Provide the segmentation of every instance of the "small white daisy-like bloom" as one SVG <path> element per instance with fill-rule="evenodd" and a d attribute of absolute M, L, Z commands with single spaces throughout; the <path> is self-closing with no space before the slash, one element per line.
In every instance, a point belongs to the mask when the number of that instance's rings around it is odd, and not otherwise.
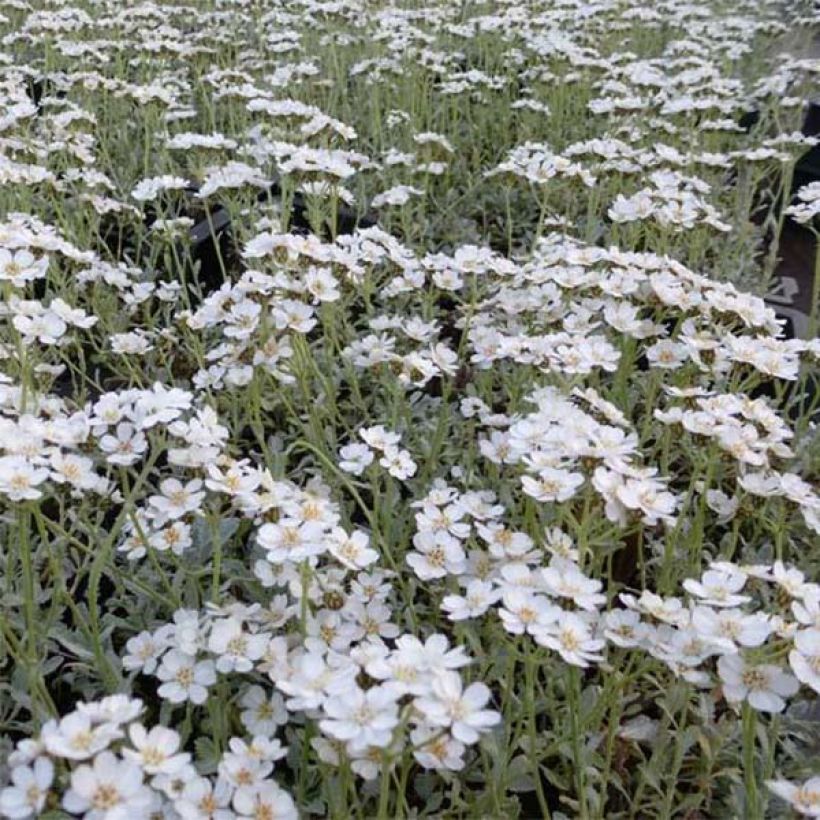
<path fill-rule="evenodd" d="M 118 727 L 131 722 L 138 717 L 143 710 L 143 702 L 137 698 L 132 698 L 123 694 L 115 694 L 90 702 L 77 702 L 76 711 L 91 719 L 95 723 L 106 723 L 112 726 Z"/>
<path fill-rule="evenodd" d="M 339 452 L 339 468 L 346 472 L 357 476 L 361 475 L 374 459 L 373 451 L 366 444 L 352 443 L 341 448 Z"/>
<path fill-rule="evenodd" d="M 158 525 L 168 520 L 175 520 L 184 516 L 189 513 L 198 511 L 206 494 L 201 490 L 203 482 L 199 479 L 193 479 L 184 484 L 173 477 L 160 482 L 160 495 L 153 495 L 149 497 L 149 504 Z"/>
<path fill-rule="evenodd" d="M 409 452 L 393 445 L 389 445 L 384 448 L 382 457 L 379 460 L 379 464 L 386 469 L 390 475 L 399 480 L 403 481 L 413 476 L 416 472 L 417 466 L 410 455 Z"/>
<path fill-rule="evenodd" d="M 798 680 L 777 666 L 765 664 L 761 665 L 747 665 L 741 654 L 721 655 L 718 661 L 718 671 L 726 700 L 731 703 L 739 703 L 746 701 L 756 710 L 765 712 L 776 713 L 783 711 L 786 705 L 786 699 L 797 693 L 799 686 Z"/>
<path fill-rule="evenodd" d="M 796 812 L 809 817 L 820 817 L 820 776 L 811 778 L 799 785 L 786 780 L 775 780 L 765 781 L 768 788 L 779 797 L 786 801 Z"/>
<path fill-rule="evenodd" d="M 539 470 L 537 479 L 526 475 L 521 478 L 522 488 L 526 494 L 541 502 L 563 502 L 572 497 L 583 484 L 585 479 L 582 474 L 556 468 L 545 467 Z"/>
<path fill-rule="evenodd" d="M 435 533 L 425 531 L 416 533 L 413 539 L 414 550 L 407 554 L 406 560 L 419 578 L 425 580 L 444 577 L 449 574 L 460 575 L 464 570 L 466 563 L 466 554 L 459 540 L 444 532 Z"/>
<path fill-rule="evenodd" d="M 174 649 L 166 653 L 156 673 L 157 677 L 163 682 L 157 691 L 159 696 L 173 703 L 182 703 L 188 701 L 196 705 L 204 703 L 208 695 L 208 687 L 216 683 L 216 672 L 214 662 L 210 660 L 197 661 L 195 657 Z"/>
<path fill-rule="evenodd" d="M 267 648 L 269 637 L 266 633 L 254 634 L 250 633 L 245 630 L 241 621 L 232 617 L 217 620 L 213 622 L 208 642 L 208 650 L 219 656 L 216 662 L 216 670 L 222 673 L 227 673 L 232 671 L 243 672 L 250 672 L 253 668 L 254 662 L 262 658 Z"/>
<path fill-rule="evenodd" d="M 22 287 L 28 282 L 43 278 L 46 274 L 49 264 L 49 259 L 46 255 L 38 259 L 27 249 L 12 251 L 5 248 L 0 248 L 0 281 L 7 281 L 17 287 Z"/>
<path fill-rule="evenodd" d="M 566 663 L 585 668 L 591 663 L 603 660 L 601 652 L 605 645 L 605 640 L 593 637 L 593 631 L 589 623 L 578 615 L 570 612 L 560 611 L 554 621 L 546 624 L 540 623 L 533 626 L 532 633 L 537 643 L 558 652 Z"/>
<path fill-rule="evenodd" d="M 454 739 L 468 745 L 476 742 L 481 734 L 487 731 L 500 722 L 501 718 L 498 712 L 485 708 L 491 699 L 491 693 L 488 687 L 480 682 L 472 683 L 465 690 L 460 675 L 454 672 L 441 672 L 433 678 L 430 695 L 416 699 L 414 705 L 428 723 L 434 726 L 448 728 Z"/>
<path fill-rule="evenodd" d="M 746 582 L 746 576 L 739 572 L 731 573 L 714 570 L 707 570 L 702 576 L 700 581 L 689 579 L 684 580 L 683 586 L 686 591 L 702 600 L 703 602 L 716 607 L 736 607 L 750 601 L 750 596 L 738 594 Z"/>
<path fill-rule="evenodd" d="M 276 564 L 291 561 L 297 562 L 309 557 L 323 553 L 327 548 L 325 537 L 325 527 L 317 521 L 300 521 L 296 519 L 285 518 L 275 523 L 262 524 L 257 534 L 257 542 L 266 552 L 267 561 Z"/>
<path fill-rule="evenodd" d="M 553 527 L 545 530 L 545 534 L 544 547 L 553 555 L 574 562 L 579 561 L 579 552 L 575 547 L 571 537 L 559 528 Z"/>
<path fill-rule="evenodd" d="M 48 757 L 39 757 L 30 765 L 19 765 L 11 768 L 11 784 L 0 791 L 0 815 L 11 820 L 26 820 L 31 817 L 39 816 L 45 805 L 54 775 L 54 765 Z"/>
<path fill-rule="evenodd" d="M 162 726 L 155 726 L 148 730 L 139 723 L 132 723 L 127 732 L 134 749 L 123 749 L 122 755 L 138 764 L 145 773 L 150 775 L 163 774 L 173 775 L 189 764 L 190 756 L 187 752 L 178 753 L 181 739 L 177 732 Z"/>
<path fill-rule="evenodd" d="M 131 191 L 131 196 L 138 201 L 143 202 L 151 201 L 157 198 L 161 192 L 172 190 L 181 190 L 190 185 L 189 181 L 181 177 L 169 175 L 165 175 L 157 177 L 142 179 L 135 188 Z"/>
<path fill-rule="evenodd" d="M 98 446 L 106 455 L 106 462 L 122 466 L 128 466 L 138 461 L 146 450 L 148 445 L 145 435 L 132 424 L 127 422 L 121 422 L 116 426 L 114 434 L 105 434 L 99 439 Z"/>
<path fill-rule="evenodd" d="M 724 608 L 716 609 L 706 606 L 696 606 L 692 611 L 692 625 L 704 638 L 717 642 L 730 654 L 737 651 L 737 646 L 754 647 L 762 645 L 772 633 L 773 626 L 770 618 L 761 613 L 746 614 L 742 610 L 734 608 Z"/>
<path fill-rule="evenodd" d="M 39 499 L 43 494 L 37 487 L 49 478 L 49 469 L 34 466 L 29 460 L 22 456 L 14 455 L 0 456 L 0 493 L 8 497 L 8 499 L 15 502 Z"/>
<path fill-rule="evenodd" d="M 641 612 L 665 623 L 679 626 L 689 622 L 688 612 L 684 607 L 682 601 L 676 597 L 665 598 L 646 589 L 638 598 L 628 593 L 621 593 L 620 598 L 627 607 Z"/>
<path fill-rule="evenodd" d="M 109 341 L 112 351 L 118 354 L 131 356 L 144 355 L 154 349 L 150 336 L 144 332 L 139 330 L 129 332 L 114 334 L 109 337 Z"/>
<path fill-rule="evenodd" d="M 789 654 L 789 661 L 791 668 L 798 680 L 820 694 L 820 627 L 797 631 L 794 637 L 794 647 Z"/>
<path fill-rule="evenodd" d="M 464 596 L 458 595 L 447 595 L 442 600 L 442 607 L 450 621 L 460 621 L 479 617 L 487 612 L 489 608 L 497 602 L 501 595 L 500 591 L 496 589 L 492 583 L 476 579 L 468 584 Z"/>
<path fill-rule="evenodd" d="M 547 568 L 541 570 L 544 592 L 554 597 L 570 598 L 576 606 L 589 611 L 595 611 L 606 602 L 606 596 L 600 592 L 603 586 L 602 582 L 586 577 L 574 562 L 560 557 L 554 557 Z"/>
<path fill-rule="evenodd" d="M 147 541 L 151 547 L 160 552 L 170 550 L 176 555 L 180 555 L 193 543 L 190 525 L 180 521 L 174 521 L 161 529 L 150 534 Z"/>
<path fill-rule="evenodd" d="M 397 696 L 394 690 L 386 686 L 375 686 L 365 691 L 355 686 L 347 690 L 330 696 L 323 705 L 323 710 L 326 717 L 318 722 L 322 731 L 334 738 L 348 743 L 351 749 L 360 749 L 368 747 L 386 748 L 391 742 L 393 730 L 399 723 Z"/>
<path fill-rule="evenodd" d="M 618 501 L 628 509 L 640 511 L 648 524 L 652 525 L 661 521 L 674 522 L 674 511 L 677 505 L 677 500 L 673 494 L 661 489 L 661 485 L 657 481 L 644 479 L 634 479 L 628 478 L 617 487 L 615 493 Z"/>
<path fill-rule="evenodd" d="M 45 748 L 51 755 L 71 760 L 85 760 L 105 749 L 115 740 L 122 736 L 121 730 L 115 725 L 108 723 L 95 724 L 92 717 L 80 711 L 75 711 L 58 720 L 50 720 L 42 727 L 41 738 Z"/>
<path fill-rule="evenodd" d="M 258 784 L 254 790 L 240 790 L 234 795 L 232 804 L 237 813 L 237 817 L 255 820 L 262 818 L 274 820 L 298 820 L 299 813 L 291 796 L 275 782 L 271 780 L 266 780 Z"/>
<path fill-rule="evenodd" d="M 639 613 L 633 610 L 623 609 L 614 609 L 604 614 L 603 625 L 603 633 L 606 639 L 618 646 L 624 648 L 631 648 L 639 646 L 646 640 L 651 630 L 649 626 L 641 621 Z"/>
<path fill-rule="evenodd" d="M 411 731 L 410 740 L 414 748 L 414 758 L 423 768 L 444 771 L 459 771 L 465 766 L 463 755 L 467 747 L 448 733 L 444 733 L 438 728 L 422 724 Z"/>
<path fill-rule="evenodd" d="M 406 185 L 397 185 L 375 196 L 371 201 L 370 206 L 377 209 L 386 206 L 401 206 L 407 203 L 414 196 L 422 196 L 424 192 L 422 190 Z"/>
<path fill-rule="evenodd" d="M 63 797 L 63 806 L 69 813 L 82 814 L 90 820 L 102 820 L 106 818 L 143 817 L 148 816 L 153 797 L 151 790 L 143 782 L 143 772 L 139 766 L 130 760 L 120 760 L 111 751 L 104 751 L 95 757 L 92 765 L 82 765 L 71 773 L 70 788 Z"/>
<path fill-rule="evenodd" d="M 269 696 L 261 686 L 255 685 L 248 688 L 241 697 L 240 704 L 243 710 L 240 715 L 243 725 L 255 736 L 269 737 L 275 734 L 278 728 L 288 723 L 288 716 L 282 695 L 275 691 Z"/>
<path fill-rule="evenodd" d="M 535 634 L 535 630 L 555 622 L 560 611 L 546 596 L 537 594 L 531 589 L 507 587 L 502 590 L 502 602 L 498 609 L 499 616 L 506 631 L 512 634 Z"/>
<path fill-rule="evenodd" d="M 398 445 L 401 437 L 399 433 L 387 431 L 382 424 L 366 428 L 360 428 L 359 434 L 363 441 L 371 448 L 381 451 L 392 445 Z"/>
<path fill-rule="evenodd" d="M 185 783 L 181 793 L 174 801 L 174 807 L 183 820 L 233 820 L 234 814 L 229 808 L 232 791 L 230 784 L 223 780 L 218 779 L 214 782 L 205 777 L 193 777 Z"/>
<path fill-rule="evenodd" d="M 218 766 L 219 777 L 225 780 L 235 789 L 234 800 L 238 794 L 252 794 L 273 770 L 274 765 L 272 761 L 265 760 L 258 756 L 251 753 L 245 744 L 234 747 L 231 743 L 231 748 L 223 754 Z"/>
<path fill-rule="evenodd" d="M 328 535 L 328 550 L 338 561 L 351 570 L 363 569 L 378 560 L 379 554 L 376 550 L 369 547 L 369 537 L 362 531 L 358 530 L 348 535 L 342 528 L 336 528 Z"/>
<path fill-rule="evenodd" d="M 781 561 L 775 561 L 772 567 L 770 579 L 771 580 L 793 598 L 800 599 L 815 597 L 817 589 L 816 585 L 806 581 L 805 575 L 799 569 L 786 567 Z"/>

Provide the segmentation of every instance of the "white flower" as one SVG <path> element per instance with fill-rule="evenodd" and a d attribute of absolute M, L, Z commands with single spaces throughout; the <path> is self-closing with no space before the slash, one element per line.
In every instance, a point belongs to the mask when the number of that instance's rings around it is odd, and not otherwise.
<path fill-rule="evenodd" d="M 643 513 L 648 524 L 652 525 L 661 520 L 670 522 L 674 521 L 673 513 L 677 503 L 675 496 L 669 492 L 661 490 L 657 482 L 643 479 L 630 479 L 629 479 L 615 489 L 617 499 L 626 509 L 639 510 Z"/>
<path fill-rule="evenodd" d="M 36 487 L 49 477 L 49 470 L 41 467 L 36 467 L 23 456 L 13 455 L 0 456 L 0 492 L 15 502 L 38 499 L 43 494 Z"/>
<path fill-rule="evenodd" d="M 288 708 L 294 710 L 305 710 L 317 708 L 325 701 L 328 695 L 341 693 L 353 686 L 359 668 L 347 658 L 337 655 L 329 655 L 330 661 L 320 652 L 306 652 L 293 662 L 293 668 L 287 678 L 276 677 L 275 685 L 289 697 L 287 704 Z"/>
<path fill-rule="evenodd" d="M 200 626 L 199 611 L 181 609 L 174 612 L 169 641 L 175 648 L 188 655 L 196 655 L 199 649 L 203 648 L 203 644 Z M 164 635 L 162 629 L 158 631 L 157 636 Z"/>
<path fill-rule="evenodd" d="M 235 814 L 228 808 L 232 794 L 230 784 L 219 778 L 214 784 L 206 777 L 195 777 L 185 783 L 181 794 L 174 802 L 174 807 L 183 820 L 234 820 Z"/>
<path fill-rule="evenodd" d="M 177 732 L 162 726 L 153 726 L 149 732 L 141 723 L 133 723 L 129 728 L 129 737 L 135 749 L 123 749 L 123 756 L 139 765 L 148 775 L 163 774 L 174 775 L 189 763 L 191 756 L 187 753 L 177 753 L 180 745 L 180 737 Z"/>
<path fill-rule="evenodd" d="M 570 598 L 576 606 L 589 611 L 594 611 L 599 607 L 606 603 L 606 596 L 600 592 L 603 585 L 601 581 L 591 579 L 585 576 L 574 562 L 560 557 L 554 557 L 549 566 L 541 571 L 544 591 L 551 596 Z"/>
<path fill-rule="evenodd" d="M 298 820 L 299 815 L 293 800 L 290 795 L 273 781 L 267 780 L 258 785 L 253 791 L 239 790 L 233 798 L 233 805 L 239 817 L 256 819 L 267 818 L 271 820 Z"/>
<path fill-rule="evenodd" d="M 190 702 L 196 704 L 203 704 L 207 698 L 207 687 L 215 683 L 216 675 L 214 663 L 210 660 L 197 662 L 195 657 L 176 650 L 171 650 L 164 656 L 156 674 L 159 679 L 164 682 L 158 689 L 159 696 L 175 703 Z"/>
<path fill-rule="evenodd" d="M 378 560 L 379 553 L 368 546 L 369 542 L 368 536 L 362 531 L 358 530 L 348 535 L 342 528 L 335 528 L 328 537 L 328 550 L 338 561 L 351 570 L 363 569 Z"/>
<path fill-rule="evenodd" d="M 799 813 L 811 817 L 820 817 L 820 777 L 813 777 L 798 786 L 786 780 L 769 781 L 765 782 L 769 789 L 791 805 Z"/>
<path fill-rule="evenodd" d="M 131 192 L 131 196 L 138 201 L 143 202 L 154 200 L 162 192 L 168 190 L 177 190 L 185 188 L 190 184 L 188 180 L 170 175 L 165 175 L 157 177 L 142 179 Z"/>
<path fill-rule="evenodd" d="M 156 550 L 162 552 L 170 549 L 176 555 L 180 555 L 193 543 L 190 526 L 184 522 L 180 521 L 175 521 L 159 530 L 151 533 L 148 538 L 148 542 L 151 547 Z"/>
<path fill-rule="evenodd" d="M 792 696 L 800 689 L 798 681 L 779 667 L 772 665 L 748 666 L 740 654 L 722 655 L 718 660 L 718 670 L 723 686 L 723 691 L 727 701 L 731 703 L 739 703 L 746 700 L 755 710 L 774 713 L 782 712 L 786 705 L 784 698 Z"/>
<path fill-rule="evenodd" d="M 414 747 L 414 756 L 417 762 L 424 768 L 437 770 L 458 771 L 464 767 L 463 755 L 466 748 L 464 744 L 455 739 L 447 733 L 442 733 L 440 729 L 422 724 L 410 732 L 410 740 Z"/>
<path fill-rule="evenodd" d="M 30 316 L 18 314 L 13 317 L 12 324 L 24 337 L 24 341 L 30 343 L 35 339 L 45 345 L 55 345 L 68 330 L 67 324 L 56 313 L 46 310 L 39 314 Z"/>
<path fill-rule="evenodd" d="M 600 650 L 605 646 L 605 641 L 594 637 L 589 624 L 579 616 L 570 612 L 560 611 L 555 621 L 547 624 L 539 623 L 534 626 L 531 631 L 537 643 L 557 651 L 567 663 L 586 668 L 592 662 L 603 660 Z"/>
<path fill-rule="evenodd" d="M 386 205 L 399 206 L 406 204 L 412 196 L 422 196 L 424 192 L 411 186 L 403 185 L 397 185 L 375 196 L 371 201 L 371 207 L 375 208 L 379 208 Z"/>
<path fill-rule="evenodd" d="M 771 620 L 761 613 L 745 614 L 741 609 L 725 608 L 716 610 L 705 606 L 696 606 L 692 612 L 692 624 L 703 637 L 721 646 L 728 654 L 735 653 L 737 645 L 749 647 L 761 646 L 773 631 Z"/>
<path fill-rule="evenodd" d="M 339 452 L 340 459 L 339 464 L 340 469 L 353 475 L 360 476 L 373 461 L 374 457 L 372 450 L 365 444 L 351 443 L 341 448 Z"/>
<path fill-rule="evenodd" d="M 575 547 L 572 538 L 558 527 L 554 527 L 545 530 L 545 536 L 544 547 L 551 553 L 556 556 L 575 562 L 579 561 L 579 552 Z"/>
<path fill-rule="evenodd" d="M 30 251 L 23 249 L 13 252 L 0 247 L 0 281 L 10 281 L 15 287 L 23 287 L 27 282 L 42 278 L 46 275 L 49 262 L 48 257 L 36 258 Z"/>
<path fill-rule="evenodd" d="M 385 748 L 391 743 L 393 729 L 399 724 L 397 694 L 390 687 L 376 686 L 364 691 L 355 685 L 347 690 L 331 696 L 325 702 L 323 707 L 326 717 L 319 724 L 322 731 L 334 738 L 348 743 L 351 749 L 359 749 L 369 747 Z"/>
<path fill-rule="evenodd" d="M 120 726 L 135 719 L 143 711 L 143 702 L 137 698 L 132 698 L 123 694 L 115 694 L 90 702 L 77 702 L 76 707 L 77 711 L 90 719 L 93 723 L 107 723 L 113 726 Z"/>
<path fill-rule="evenodd" d="M 147 440 L 143 433 L 137 430 L 131 423 L 121 422 L 117 426 L 114 434 L 103 435 L 98 442 L 100 449 L 107 454 L 106 460 L 110 463 L 125 466 L 131 465 L 137 461 L 147 448 Z"/>
<path fill-rule="evenodd" d="M 454 672 L 442 672 L 435 676 L 431 683 L 431 695 L 415 699 L 415 707 L 431 725 L 449 728 L 454 739 L 466 744 L 474 744 L 482 734 L 501 721 L 501 717 L 496 711 L 484 709 L 491 697 L 490 689 L 484 684 L 479 682 L 470 684 L 465 690 L 460 676 Z"/>
<path fill-rule="evenodd" d="M 713 570 L 708 570 L 702 574 L 701 582 L 691 579 L 684 580 L 683 586 L 689 593 L 698 597 L 708 604 L 719 607 L 736 607 L 748 602 L 751 597 L 737 594 L 743 587 L 746 581 L 746 576 L 740 572 L 732 573 Z"/>
<path fill-rule="evenodd" d="M 641 621 L 638 612 L 631 610 L 613 609 L 604 615 L 603 633 L 607 640 L 623 648 L 629 648 L 639 646 L 647 637 L 650 631 L 650 627 Z"/>
<path fill-rule="evenodd" d="M 449 620 L 458 621 L 481 617 L 499 598 L 501 593 L 495 589 L 492 583 L 476 579 L 468 583 L 465 596 L 453 595 L 444 596 L 441 607 L 447 613 Z"/>
<path fill-rule="evenodd" d="M 92 717 L 80 711 L 75 711 L 58 720 L 50 720 L 42 727 L 41 738 L 46 749 L 51 755 L 72 760 L 83 760 L 93 756 L 106 748 L 115 740 L 121 737 L 122 733 L 118 727 L 107 723 L 95 725 Z"/>
<path fill-rule="evenodd" d="M 382 457 L 379 460 L 379 464 L 386 469 L 390 475 L 399 480 L 403 481 L 413 476 L 416 472 L 417 466 L 407 451 L 392 445 L 389 445 L 384 448 Z"/>
<path fill-rule="evenodd" d="M 795 568 L 788 568 L 780 561 L 775 561 L 772 567 L 771 580 L 786 591 L 792 598 L 804 599 L 808 597 L 813 597 L 816 593 L 816 585 L 807 582 L 803 573 Z"/>
<path fill-rule="evenodd" d="M 184 516 L 189 513 L 198 511 L 206 494 L 201 491 L 202 482 L 199 478 L 188 481 L 184 486 L 178 479 L 169 478 L 162 481 L 159 488 L 162 495 L 153 495 L 149 497 L 149 503 L 155 518 L 156 523 L 160 525 L 168 520 L 175 520 Z"/>
<path fill-rule="evenodd" d="M 232 671 L 243 672 L 250 672 L 253 668 L 253 662 L 260 659 L 265 653 L 270 638 L 266 633 L 254 634 L 246 632 L 241 621 L 232 617 L 220 619 L 213 622 L 207 648 L 215 654 L 219 656 L 216 662 L 216 670 L 222 673 L 227 673 Z"/>
<path fill-rule="evenodd" d="M 54 769 L 53 763 L 46 757 L 38 757 L 31 766 L 23 765 L 14 767 L 11 771 L 11 785 L 0 791 L 0 815 L 15 820 L 23 820 L 41 814 L 53 781 Z"/>
<path fill-rule="evenodd" d="M 377 425 L 369 428 L 360 428 L 359 435 L 368 446 L 374 449 L 382 451 L 392 445 L 398 445 L 400 438 L 400 434 L 388 431 L 381 425 Z"/>
<path fill-rule="evenodd" d="M 218 767 L 219 776 L 229 782 L 235 788 L 234 801 L 238 795 L 247 794 L 252 794 L 272 771 L 274 766 L 273 762 L 251 752 L 248 746 L 244 743 L 236 744 L 230 743 L 231 750 L 223 754 Z"/>
<path fill-rule="evenodd" d="M 554 468 L 546 467 L 539 470 L 537 479 L 530 476 L 522 476 L 521 481 L 525 493 L 541 502 L 564 502 L 573 496 L 584 482 L 584 476 L 580 473 L 575 473 L 565 470 Z"/>
<path fill-rule="evenodd" d="M 504 589 L 503 594 L 503 606 L 499 607 L 498 611 L 505 629 L 512 634 L 534 634 L 537 628 L 554 623 L 559 614 L 559 608 L 553 604 L 543 595 L 536 594 L 530 589 L 519 589 L 511 586 Z"/>
<path fill-rule="evenodd" d="M 120 760 L 111 751 L 103 751 L 95 758 L 92 765 L 81 765 L 71 775 L 71 786 L 63 798 L 63 807 L 69 812 L 77 814 L 83 813 L 86 820 L 128 820 L 132 818 L 147 817 L 152 803 L 152 793 L 143 783 L 143 773 L 139 766 L 129 760 Z"/>
<path fill-rule="evenodd" d="M 448 574 L 459 575 L 464 570 L 466 562 L 466 555 L 460 542 L 445 532 L 434 533 L 429 531 L 417 532 L 413 539 L 413 545 L 415 549 L 407 554 L 406 560 L 420 579 L 425 580 L 444 577 Z"/>
<path fill-rule="evenodd" d="M 285 518 L 276 523 L 267 523 L 262 525 L 257 534 L 257 542 L 267 553 L 267 560 L 275 565 L 288 561 L 298 562 L 311 556 L 321 554 L 327 547 L 325 539 L 325 528 L 318 521 L 300 521 L 294 518 Z"/>
<path fill-rule="evenodd" d="M 261 686 L 254 686 L 248 688 L 239 701 L 244 710 L 239 714 L 243 724 L 253 735 L 269 737 L 275 734 L 279 726 L 287 724 L 288 717 L 283 698 L 279 692 L 273 692 L 269 697 Z"/>
<path fill-rule="evenodd" d="M 432 677 L 439 672 L 462 667 L 470 663 L 461 647 L 450 649 L 446 637 L 440 634 L 434 634 L 423 643 L 411 635 L 403 635 L 397 639 L 395 650 L 376 654 L 365 661 L 365 668 L 369 676 L 384 682 L 394 690 L 399 697 L 405 694 L 421 695 L 429 693 Z"/>
<path fill-rule="evenodd" d="M 794 648 L 789 654 L 790 665 L 798 680 L 811 688 L 816 692 L 820 694 L 820 627 L 797 632 L 794 638 Z"/>

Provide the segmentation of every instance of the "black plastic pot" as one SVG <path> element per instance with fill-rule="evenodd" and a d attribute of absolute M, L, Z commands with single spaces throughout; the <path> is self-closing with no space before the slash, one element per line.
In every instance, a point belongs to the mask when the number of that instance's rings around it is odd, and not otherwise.
<path fill-rule="evenodd" d="M 795 168 L 793 191 L 802 186 L 820 179 L 820 143 L 809 149 L 798 161 Z M 820 101 L 810 101 L 808 105 L 802 131 L 805 136 L 814 137 L 820 137 Z"/>
<path fill-rule="evenodd" d="M 37 108 L 39 113 L 43 110 L 42 102 L 44 97 L 52 96 L 61 99 L 66 96 L 65 91 L 55 89 L 53 82 L 46 77 L 29 77 L 26 84 L 26 92 L 28 96 Z"/>
<path fill-rule="evenodd" d="M 231 217 L 225 208 L 216 205 L 208 211 L 209 215 L 195 224 L 189 232 L 190 253 L 194 262 L 198 264 L 198 282 L 203 296 L 218 289 L 224 281 L 223 267 L 228 267 L 225 262 L 238 258 L 231 230 Z M 360 216 L 347 206 L 341 203 L 338 212 L 336 230 L 339 235 L 351 234 L 358 228 L 374 227 L 377 221 L 368 215 Z M 297 191 L 293 197 L 289 225 L 290 231 L 307 234 L 310 230 L 306 197 Z M 282 191 L 279 180 L 274 180 L 270 185 L 259 193 L 257 199 L 259 203 L 280 201 Z M 187 193 L 191 195 L 196 193 L 197 188 L 188 188 Z M 329 230 L 323 238 L 330 239 Z"/>
<path fill-rule="evenodd" d="M 792 188 L 792 193 L 804 185 L 814 181 L 820 180 L 820 145 L 816 145 L 805 152 L 796 163 Z M 801 131 L 804 136 L 813 137 L 820 137 L 820 100 L 809 100 L 806 105 L 806 109 Z M 738 125 L 748 133 L 760 120 L 761 115 L 759 110 L 753 109 L 743 113 L 738 121 Z"/>

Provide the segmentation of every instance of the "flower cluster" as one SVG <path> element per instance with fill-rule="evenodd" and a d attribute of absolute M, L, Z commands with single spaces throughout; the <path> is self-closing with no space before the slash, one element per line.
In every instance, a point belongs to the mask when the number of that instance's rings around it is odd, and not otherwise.
<path fill-rule="evenodd" d="M 0 673 L 0 817 L 81 816 L 94 820 L 316 817 L 778 817 L 790 810 L 820 817 L 815 754 L 820 670 L 820 508 L 817 441 L 817 207 L 810 97 L 820 62 L 800 49 L 820 23 L 813 4 L 546 0 L 499 3 L 225 0 L 214 3 L 0 0 Z M 795 300 L 783 320 L 775 287 Z"/>
<path fill-rule="evenodd" d="M 11 784 L 0 792 L 0 814 L 13 820 L 39 815 L 56 801 L 68 815 L 90 818 L 146 818 L 158 815 L 189 819 L 215 817 L 257 818 L 261 817 L 298 818 L 298 813 L 290 795 L 270 776 L 284 751 L 261 734 L 249 743 L 234 737 L 219 761 L 216 777 L 200 776 L 190 754 L 180 750 L 180 734 L 160 724 L 147 728 L 140 719 L 144 706 L 140 700 L 117 695 L 95 701 L 78 703 L 76 709 L 57 720 L 47 721 L 37 737 L 20 742 L 9 758 Z"/>

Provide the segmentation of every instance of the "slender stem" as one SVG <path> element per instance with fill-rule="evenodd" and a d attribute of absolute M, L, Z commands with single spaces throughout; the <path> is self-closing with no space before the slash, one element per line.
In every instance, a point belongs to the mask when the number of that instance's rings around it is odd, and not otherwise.
<path fill-rule="evenodd" d="M 525 636 L 527 643 L 525 663 L 525 691 L 527 715 L 528 737 L 528 754 L 537 797 L 542 816 L 547 820 L 552 816 L 544 793 L 540 769 L 540 763 L 537 746 L 537 739 L 535 683 L 537 658 L 532 640 Z"/>
<path fill-rule="evenodd" d="M 581 732 L 580 720 L 581 669 L 573 665 L 568 665 L 567 700 L 569 716 L 571 742 L 573 757 L 575 782 L 578 801 L 578 817 L 584 820 L 589 817 L 586 793 L 586 780 L 585 761 L 583 751 L 583 740 Z"/>
<path fill-rule="evenodd" d="M 763 816 L 761 810 L 755 766 L 756 720 L 757 716 L 755 710 L 745 701 L 742 708 L 743 767 L 744 780 L 746 799 L 746 803 L 744 816 L 748 820 L 762 820 Z"/>

